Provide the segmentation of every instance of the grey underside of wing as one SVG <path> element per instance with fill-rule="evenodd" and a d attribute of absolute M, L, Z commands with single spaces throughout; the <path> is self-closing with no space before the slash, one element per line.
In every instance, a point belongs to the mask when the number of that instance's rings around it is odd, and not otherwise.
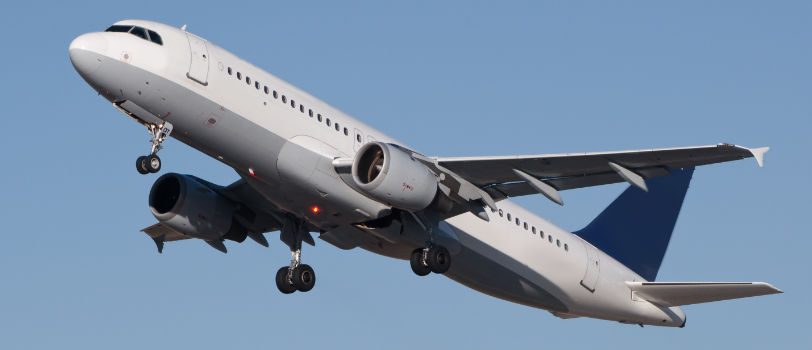
<path fill-rule="evenodd" d="M 750 150 L 742 147 L 721 145 L 668 149 L 658 149 L 612 152 L 539 155 L 530 156 L 456 158 L 437 158 L 440 164 L 472 183 L 486 190 L 495 200 L 538 193 L 512 170 L 517 169 L 540 179 L 557 190 L 564 190 L 623 182 L 623 178 L 609 166 L 609 162 L 613 162 L 631 170 L 646 179 L 670 175 L 668 168 L 677 169 L 737 160 L 753 156 Z"/>

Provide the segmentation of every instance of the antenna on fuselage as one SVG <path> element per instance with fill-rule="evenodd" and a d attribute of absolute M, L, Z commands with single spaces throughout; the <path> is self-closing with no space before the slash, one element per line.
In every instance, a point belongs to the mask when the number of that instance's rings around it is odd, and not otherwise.
<path fill-rule="evenodd" d="M 185 31 L 187 26 L 185 23 L 181 28 L 181 30 Z"/>

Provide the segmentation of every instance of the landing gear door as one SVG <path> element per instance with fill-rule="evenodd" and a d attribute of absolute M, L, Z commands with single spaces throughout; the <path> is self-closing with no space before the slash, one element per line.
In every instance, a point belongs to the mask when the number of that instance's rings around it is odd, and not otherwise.
<path fill-rule="evenodd" d="M 207 79 L 209 68 L 209 54 L 207 48 L 206 41 L 194 35 L 187 33 L 187 36 L 191 53 L 191 61 L 187 77 L 205 86 L 208 86 Z"/>
<path fill-rule="evenodd" d="M 356 129 L 355 128 L 354 144 L 353 148 L 356 153 L 364 143 L 363 140 L 364 140 L 364 136 L 362 132 L 360 130 Z"/>
<path fill-rule="evenodd" d="M 600 259 L 599 254 L 597 249 L 590 244 L 583 242 L 585 248 L 587 253 L 588 260 L 587 269 L 584 277 L 582 281 L 581 280 L 581 285 L 588 289 L 589 291 L 594 293 L 598 279 L 600 270 Z"/>

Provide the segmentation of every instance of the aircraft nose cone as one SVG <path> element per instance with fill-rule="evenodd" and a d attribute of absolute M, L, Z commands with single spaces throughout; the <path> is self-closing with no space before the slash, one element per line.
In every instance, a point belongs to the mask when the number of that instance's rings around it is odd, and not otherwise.
<path fill-rule="evenodd" d="M 102 63 L 107 52 L 108 46 L 108 39 L 101 33 L 89 33 L 80 36 L 73 40 L 69 48 L 69 56 L 74 67 L 81 75 L 86 76 L 94 72 Z"/>

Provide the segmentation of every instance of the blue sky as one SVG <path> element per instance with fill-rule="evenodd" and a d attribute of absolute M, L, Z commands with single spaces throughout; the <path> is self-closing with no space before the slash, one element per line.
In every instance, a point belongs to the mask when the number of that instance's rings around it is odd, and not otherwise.
<path fill-rule="evenodd" d="M 442 2 L 402 2 L 396 5 L 373 2 L 139 2 L 9 2 L 0 13 L 3 78 L 0 101 L 5 111 L 0 199 L 4 227 L 0 265 L 0 341 L 4 348 L 283 348 L 466 348 L 729 348 L 800 347 L 806 343 L 812 282 L 808 271 L 810 192 L 809 132 L 812 90 L 810 2 Z M 359 250 L 342 251 L 321 241 L 302 256 L 318 273 L 318 284 L 312 292 L 281 295 L 272 280 L 277 269 L 290 261 L 288 249 L 269 233 L 270 249 L 251 242 L 230 243 L 227 256 L 200 242 L 169 243 L 159 255 L 152 241 L 138 230 L 155 222 L 147 207 L 147 194 L 156 177 L 137 175 L 132 162 L 149 149 L 147 132 L 96 95 L 71 67 L 67 50 L 72 38 L 133 17 L 182 26 L 431 156 L 472 156 L 585 152 L 733 143 L 753 147 L 772 147 L 761 170 L 753 159 L 698 168 L 657 280 L 665 281 L 768 281 L 786 294 L 684 307 L 689 319 L 685 329 L 644 328 L 588 319 L 559 320 L 546 312 L 488 297 L 440 276 L 415 277 L 406 263 Z M 559 207 L 538 195 L 517 200 L 565 229 L 579 230 L 626 188 L 625 184 L 562 192 L 566 207 Z M 225 185 L 239 178 L 231 169 L 172 139 L 165 143 L 163 171 L 191 174 Z"/>

